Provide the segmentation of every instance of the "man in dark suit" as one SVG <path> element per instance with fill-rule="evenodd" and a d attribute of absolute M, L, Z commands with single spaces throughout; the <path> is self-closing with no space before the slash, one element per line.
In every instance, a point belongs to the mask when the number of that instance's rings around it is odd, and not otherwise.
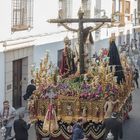
<path fill-rule="evenodd" d="M 22 113 L 19 114 L 19 119 L 18 119 L 14 121 L 14 125 L 15 139 L 18 140 L 28 140 L 28 130 L 30 127 L 30 123 L 27 124 L 23 119 L 24 118 L 24 114 Z"/>
<path fill-rule="evenodd" d="M 34 89 L 35 91 L 36 89 L 35 83 L 33 78 L 31 81 L 31 84 L 28 85 L 26 90 L 26 94 L 23 96 L 24 100 L 30 99 L 29 98 L 33 93 Z"/>
<path fill-rule="evenodd" d="M 72 134 L 73 132 L 72 136 L 72 140 L 87 140 L 87 138 L 85 138 L 82 126 L 83 124 L 83 119 L 79 118 L 81 119 L 78 119 L 77 123 L 73 126 L 73 130 Z"/>
<path fill-rule="evenodd" d="M 119 119 L 118 121 L 118 113 L 114 112 L 113 112 L 111 116 L 111 118 L 105 119 L 104 124 L 106 130 L 105 133 L 105 140 L 106 140 L 108 133 L 111 132 L 114 138 L 113 140 L 118 140 L 118 138 L 122 139 L 123 138 L 123 134 L 122 123 Z"/>
<path fill-rule="evenodd" d="M 139 74 L 138 70 L 135 66 L 134 70 L 133 77 L 136 84 L 137 88 L 139 88 L 139 82 L 138 84 Z"/>

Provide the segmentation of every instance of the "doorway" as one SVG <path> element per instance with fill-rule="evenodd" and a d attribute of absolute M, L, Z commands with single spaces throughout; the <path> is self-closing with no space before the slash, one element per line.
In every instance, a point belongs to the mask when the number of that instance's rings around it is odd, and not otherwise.
<path fill-rule="evenodd" d="M 22 106 L 22 83 L 21 85 L 22 77 L 22 59 L 17 60 L 13 61 L 13 107 L 17 109 L 18 108 Z"/>

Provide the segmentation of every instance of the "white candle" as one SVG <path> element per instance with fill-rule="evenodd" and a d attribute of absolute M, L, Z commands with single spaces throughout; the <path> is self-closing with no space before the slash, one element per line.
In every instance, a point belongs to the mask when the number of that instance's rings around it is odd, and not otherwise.
<path fill-rule="evenodd" d="M 84 81 L 87 81 L 87 74 L 84 74 Z"/>
<path fill-rule="evenodd" d="M 112 71 L 114 74 L 115 71 L 115 67 L 117 66 L 113 65 L 112 67 Z"/>
<path fill-rule="evenodd" d="M 60 82 L 61 80 L 61 76 L 59 74 L 57 77 L 57 82 Z"/>

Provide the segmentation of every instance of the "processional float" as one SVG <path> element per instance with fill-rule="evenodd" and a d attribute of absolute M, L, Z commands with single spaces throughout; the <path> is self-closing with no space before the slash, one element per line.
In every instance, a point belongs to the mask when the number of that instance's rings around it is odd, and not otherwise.
<path fill-rule="evenodd" d="M 72 131 L 73 126 L 78 119 L 82 117 L 85 122 L 83 126 L 85 134 L 89 139 L 102 140 L 105 130 L 103 126 L 103 122 L 105 118 L 109 117 L 113 111 L 119 112 L 121 120 L 126 120 L 128 113 L 132 108 L 132 99 L 131 94 L 134 88 L 132 81 L 132 69 L 127 57 L 119 54 L 114 41 L 111 41 L 109 50 L 107 49 L 101 49 L 97 55 L 90 61 L 90 66 L 85 73 L 81 74 L 77 72 L 71 74 L 66 76 L 59 74 L 58 69 L 55 69 L 52 63 L 50 63 L 48 57 L 48 53 L 45 57 L 40 63 L 39 69 L 32 67 L 31 72 L 36 84 L 36 89 L 31 97 L 28 102 L 28 105 L 30 116 L 31 121 L 35 123 L 37 133 L 39 137 L 38 138 L 51 136 L 50 140 L 67 140 L 71 137 Z M 110 101 L 112 105 L 112 110 L 107 110 L 107 106 Z"/>
<path fill-rule="evenodd" d="M 35 80 L 36 84 L 36 90 L 30 99 L 29 98 L 28 106 L 30 114 L 30 118 L 36 125 L 36 131 L 38 135 L 38 140 L 44 137 L 50 136 L 50 140 L 66 140 L 70 139 L 72 132 L 73 126 L 80 117 L 82 117 L 85 123 L 84 123 L 83 127 L 85 135 L 90 139 L 101 140 L 103 137 L 105 130 L 103 126 L 103 122 L 105 118 L 110 117 L 112 111 L 116 111 L 120 113 L 120 117 L 123 121 L 127 117 L 128 113 L 132 108 L 132 101 L 131 94 L 133 89 L 132 76 L 132 69 L 130 65 L 126 56 L 122 55 L 120 60 L 120 57 L 114 41 L 111 41 L 109 50 L 105 49 L 101 50 L 98 55 L 95 55 L 93 59 L 88 62 L 88 66 L 86 70 L 84 69 L 87 62 L 84 58 L 85 56 L 84 43 L 85 37 L 84 39 L 85 34 L 89 34 L 93 31 L 99 28 L 107 22 L 112 22 L 112 20 L 107 18 L 97 19 L 89 19 L 83 17 L 84 13 L 82 9 L 79 9 L 78 15 L 78 19 L 64 19 L 59 14 L 60 18 L 56 19 L 49 20 L 50 23 L 59 23 L 67 29 L 78 33 L 78 44 L 79 48 L 78 50 L 79 62 L 76 67 L 76 69 L 70 68 L 74 65 L 71 52 L 69 48 L 69 42 L 66 38 L 65 42 L 65 46 L 63 55 L 64 57 L 63 65 L 66 69 L 61 69 L 61 73 L 58 72 L 48 60 L 48 54 L 40 63 L 40 68 L 36 70 L 33 66 L 31 72 Z M 84 28 L 83 23 L 93 22 L 100 23 L 94 28 L 90 27 Z M 67 26 L 65 23 L 78 23 L 80 29 L 73 29 Z M 111 107 L 107 107 L 107 106 L 111 104 Z M 76 71 L 70 71 L 72 70 L 78 70 Z"/>

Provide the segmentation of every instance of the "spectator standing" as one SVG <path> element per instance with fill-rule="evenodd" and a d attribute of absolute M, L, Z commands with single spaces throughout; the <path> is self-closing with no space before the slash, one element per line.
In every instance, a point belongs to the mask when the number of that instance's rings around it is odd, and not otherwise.
<path fill-rule="evenodd" d="M 140 71 L 140 56 L 138 56 L 137 63 L 137 65 Z"/>
<path fill-rule="evenodd" d="M 14 120 L 14 119 L 16 116 L 16 111 L 11 105 L 10 107 L 9 100 L 8 102 L 7 100 L 3 102 L 3 108 L 0 112 L 0 117 L 3 122 L 4 125 L 6 129 L 5 140 L 12 138 L 11 137 L 11 132 Z"/>
<path fill-rule="evenodd" d="M 110 118 L 106 119 L 105 118 L 104 124 L 105 130 L 106 128 L 105 135 L 105 140 L 107 138 L 108 134 L 112 133 L 112 134 L 114 138 L 113 140 L 118 140 L 118 138 L 122 139 L 123 138 L 123 134 L 122 123 L 119 119 L 118 121 L 118 113 L 114 112 L 113 112 Z"/>
<path fill-rule="evenodd" d="M 26 90 L 26 94 L 23 96 L 24 100 L 30 99 L 29 98 L 33 93 L 34 89 L 35 91 L 36 89 L 35 83 L 33 78 L 31 81 L 31 84 L 28 85 Z"/>
<path fill-rule="evenodd" d="M 81 119 L 80 118 L 74 126 L 73 129 L 72 140 L 86 140 L 86 137 L 85 139 L 84 134 L 82 126 L 83 124 L 83 120 Z"/>
<path fill-rule="evenodd" d="M 28 130 L 30 127 L 30 123 L 27 124 L 26 121 L 24 121 L 23 117 L 24 119 L 24 114 L 22 113 L 19 114 L 19 119 L 18 119 L 14 121 L 14 125 L 15 139 L 18 140 L 28 140 Z"/>
<path fill-rule="evenodd" d="M 137 68 L 136 67 L 134 68 L 133 77 L 136 84 L 137 88 L 139 88 L 139 82 L 138 81 L 139 77 L 139 73 Z"/>

